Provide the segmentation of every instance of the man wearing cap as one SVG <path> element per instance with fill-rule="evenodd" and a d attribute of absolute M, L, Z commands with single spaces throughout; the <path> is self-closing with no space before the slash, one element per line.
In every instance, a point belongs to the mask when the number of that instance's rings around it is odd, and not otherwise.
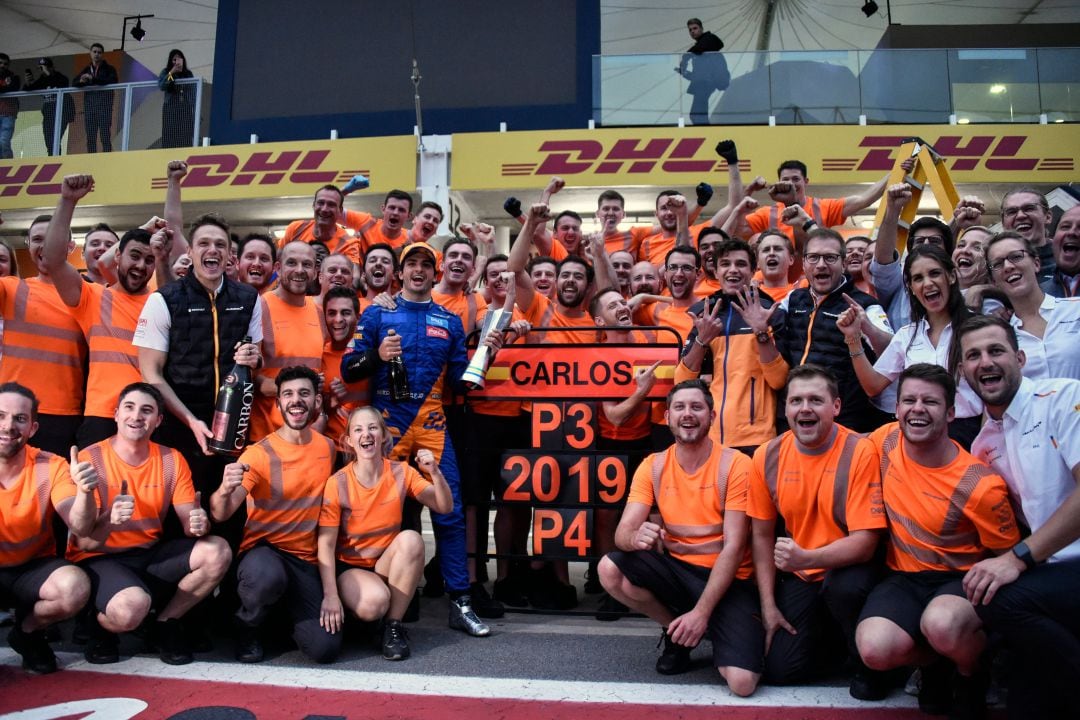
<path fill-rule="evenodd" d="M 26 83 L 24 90 L 31 91 L 64 88 L 69 87 L 69 78 L 54 68 L 53 60 L 47 57 L 42 57 L 38 61 L 41 73 L 35 80 L 29 68 L 25 72 Z M 57 100 L 57 94 L 45 94 L 42 98 L 42 127 L 47 153 L 53 155 L 55 136 Z M 74 116 L 74 103 L 71 95 L 65 93 L 62 105 L 63 109 L 60 130 L 61 140 Z"/>
<path fill-rule="evenodd" d="M 491 630 L 477 617 L 471 606 L 465 544 L 465 523 L 460 492 L 460 481 L 454 450 L 447 433 L 443 401 L 444 393 L 461 384 L 461 377 L 468 365 L 463 328 L 460 317 L 432 301 L 431 293 L 435 278 L 436 252 L 427 242 L 413 242 L 402 249 L 399 274 L 401 290 L 395 297 L 396 307 L 392 311 L 373 304 L 363 313 L 341 367 L 342 379 L 347 383 L 371 377 L 371 404 L 383 414 L 395 442 L 390 458 L 407 462 L 420 448 L 432 451 L 454 495 L 453 509 L 448 513 L 432 513 L 437 551 L 446 588 L 450 597 L 449 626 L 475 636 L 487 636 Z M 408 380 L 407 397 L 395 399 L 391 395 L 390 360 L 402 359 Z"/>

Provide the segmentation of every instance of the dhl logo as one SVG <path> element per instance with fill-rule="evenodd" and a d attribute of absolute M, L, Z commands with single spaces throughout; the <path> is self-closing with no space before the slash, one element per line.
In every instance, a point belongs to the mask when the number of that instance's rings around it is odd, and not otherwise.
<path fill-rule="evenodd" d="M 1025 157 L 1020 155 L 1022 147 L 1029 138 L 1025 135 L 977 135 L 966 137 L 955 135 L 942 135 L 930 144 L 938 154 L 947 160 L 946 168 L 951 172 L 976 170 L 982 164 L 982 169 L 993 172 L 1017 172 L 1072 171 L 1074 167 L 1074 157 Z M 822 169 L 826 171 L 890 171 L 895 165 L 894 153 L 906 136 L 875 136 L 865 136 L 858 147 L 869 148 L 860 158 L 825 158 L 822 162 Z"/>
<path fill-rule="evenodd" d="M 64 164 L 59 162 L 50 162 L 39 164 L 34 163 L 7 167 L 0 167 L 0 197 L 9 197 L 17 195 L 25 189 L 27 195 L 35 196 L 59 194 L 63 175 L 59 173 Z"/>
<path fill-rule="evenodd" d="M 309 151 L 256 152 L 246 157 L 230 153 L 191 154 L 186 160 L 190 170 L 182 182 L 183 188 L 290 184 L 344 184 L 355 174 L 372 175 L 368 169 L 331 169 L 322 167 L 329 154 L 328 150 Z M 0 197 L 13 197 L 22 193 L 28 196 L 54 196 L 60 193 L 64 162 L 53 161 L 0 167 Z M 167 177 L 150 178 L 150 189 L 164 189 L 167 185 Z"/>
<path fill-rule="evenodd" d="M 297 184 L 343 184 L 356 174 L 371 175 L 368 169 L 344 170 L 322 169 L 322 164 L 330 153 L 329 149 L 309 151 L 255 152 L 244 160 L 240 156 L 230 153 L 200 154 L 190 155 L 187 160 L 189 171 L 180 185 L 184 188 L 198 188 L 224 186 L 248 186 L 256 183 L 260 185 Z M 167 177 L 151 178 L 151 189 L 161 189 L 167 187 Z"/>
<path fill-rule="evenodd" d="M 706 142 L 706 138 L 656 138 L 647 140 L 628 138 L 616 140 L 608 149 L 602 142 L 595 140 L 553 140 L 542 142 L 537 151 L 547 155 L 540 163 L 503 163 L 501 172 L 502 176 L 529 175 L 570 175 L 586 173 L 607 174 L 625 173 L 646 174 L 658 170 L 669 173 L 705 174 L 726 169 L 726 162 L 719 161 L 713 156 L 711 146 L 699 154 Z M 741 171 L 749 171 L 751 163 L 748 158 L 739 161 Z"/>
<path fill-rule="evenodd" d="M 670 173 L 705 174 L 725 170 L 727 164 L 712 157 L 712 142 L 704 138 L 623 138 L 607 144 L 596 139 L 543 141 L 536 150 L 545 156 L 537 162 L 501 164 L 501 176 L 538 176 L 588 174 L 647 174 L 659 171 Z M 956 135 L 941 135 L 931 147 L 949 161 L 949 171 L 972 171 L 980 168 L 993 172 L 1031 172 L 1072 171 L 1076 165 L 1074 157 L 1033 157 L 1020 155 L 1022 148 L 1029 137 L 1025 135 L 978 135 L 967 137 Z M 883 136 L 865 136 L 857 146 L 866 149 L 859 157 L 824 157 L 820 168 L 825 172 L 842 172 L 861 171 L 886 172 L 895 166 L 894 154 L 907 135 Z M 748 158 L 739 160 L 740 171 L 750 172 L 752 163 Z"/>

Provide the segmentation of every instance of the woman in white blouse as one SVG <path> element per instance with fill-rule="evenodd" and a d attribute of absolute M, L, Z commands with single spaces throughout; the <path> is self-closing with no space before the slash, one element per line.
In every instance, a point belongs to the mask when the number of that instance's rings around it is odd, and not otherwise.
<path fill-rule="evenodd" d="M 953 329 L 974 313 L 967 308 L 959 285 L 955 265 L 942 248 L 929 244 L 921 244 L 912 248 L 904 261 L 903 276 L 910 303 L 912 322 L 899 329 L 888 346 L 873 365 L 861 351 L 862 317 L 854 305 L 840 315 L 836 322 L 843 332 L 853 360 L 853 366 L 863 389 L 870 396 L 878 395 L 897 379 L 905 368 L 916 363 L 932 363 L 948 368 L 949 350 Z M 954 421 L 949 426 L 949 435 L 967 450 L 979 429 L 983 404 L 965 381 L 958 383 Z"/>

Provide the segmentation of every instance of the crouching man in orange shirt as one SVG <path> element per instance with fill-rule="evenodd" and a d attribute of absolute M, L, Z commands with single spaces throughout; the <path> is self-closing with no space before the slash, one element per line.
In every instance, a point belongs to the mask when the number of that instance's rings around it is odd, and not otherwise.
<path fill-rule="evenodd" d="M 117 435 L 81 450 L 79 459 L 91 463 L 97 474 L 98 516 L 90 532 L 71 534 L 67 557 L 80 565 L 91 578 L 96 617 L 92 617 L 91 637 L 84 654 L 88 662 L 100 665 L 119 661 L 118 634 L 136 629 L 151 611 L 152 588 L 175 585 L 176 591 L 157 615 L 152 634 L 164 663 L 176 665 L 192 663 L 193 657 L 181 618 L 216 588 L 231 562 L 231 551 L 223 538 L 209 535 L 210 521 L 194 489 L 188 464 L 177 451 L 150 441 L 150 436 L 162 423 L 165 404 L 159 390 L 144 382 L 131 383 L 121 391 L 115 416 L 118 428 Z M 163 525 L 171 505 L 187 537 L 164 539 Z"/>
<path fill-rule="evenodd" d="M 88 532 L 97 514 L 95 491 L 97 476 L 91 464 L 76 462 L 74 446 L 70 468 L 63 458 L 27 445 L 37 429 L 37 398 L 29 389 L 16 382 L 0 383 L 0 605 L 15 608 L 15 625 L 8 636 L 9 645 L 23 657 L 23 669 L 36 674 L 52 673 L 57 669 L 56 659 L 44 636 L 44 628 L 73 616 L 81 610 L 89 597 L 90 585 L 87 575 L 67 561 L 55 557 L 56 545 L 52 530 L 54 512 L 58 513 L 74 532 Z"/>

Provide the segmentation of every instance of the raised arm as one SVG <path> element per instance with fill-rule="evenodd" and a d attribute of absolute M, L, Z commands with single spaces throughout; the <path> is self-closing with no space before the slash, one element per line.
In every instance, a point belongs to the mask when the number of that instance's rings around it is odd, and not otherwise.
<path fill-rule="evenodd" d="M 61 184 L 61 196 L 47 229 L 43 252 L 44 263 L 59 295 L 65 304 L 72 308 L 78 305 L 82 290 L 83 281 L 78 271 L 68 260 L 72 247 L 70 226 L 76 204 L 94 188 L 93 175 L 67 175 Z"/>
<path fill-rule="evenodd" d="M 172 244 L 170 255 L 172 262 L 189 250 L 189 244 L 184 234 L 181 200 L 181 182 L 188 172 L 188 164 L 183 161 L 175 160 L 169 162 L 167 168 L 168 183 L 166 193 L 164 213 L 167 226 L 171 232 Z"/>
<path fill-rule="evenodd" d="M 525 268 L 528 261 L 531 239 L 537 227 L 546 223 L 550 218 L 550 210 L 547 205 L 538 203 L 531 206 L 516 241 L 511 245 L 507 265 L 508 271 L 514 272 L 518 307 L 525 309 L 532 305 L 535 293 L 532 283 Z"/>

